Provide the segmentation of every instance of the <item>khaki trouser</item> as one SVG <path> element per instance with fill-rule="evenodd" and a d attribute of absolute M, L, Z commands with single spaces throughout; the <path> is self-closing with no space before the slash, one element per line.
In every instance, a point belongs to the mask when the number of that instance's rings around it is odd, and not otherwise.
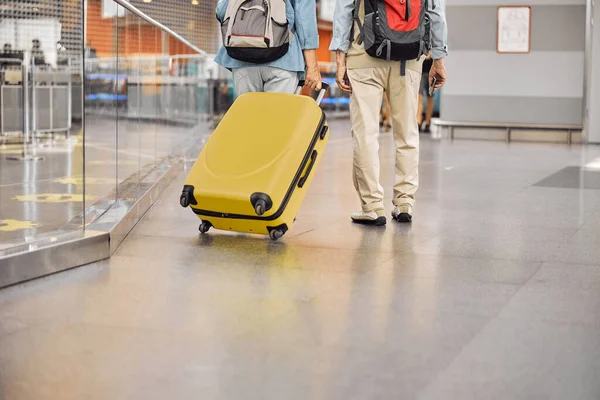
<path fill-rule="evenodd" d="M 421 63 L 412 62 L 407 67 L 405 76 L 401 76 L 399 63 L 393 67 L 365 68 L 348 70 L 348 75 L 352 88 L 350 110 L 354 148 L 354 163 L 353 174 L 354 184 L 362 204 L 363 211 L 367 212 L 384 208 L 383 201 L 384 193 L 380 183 L 379 140 L 379 117 L 384 89 L 387 93 L 391 110 L 392 126 L 396 149 L 396 183 L 394 187 L 394 205 L 414 204 L 414 196 L 418 187 L 419 133 L 416 116 L 421 73 Z"/>

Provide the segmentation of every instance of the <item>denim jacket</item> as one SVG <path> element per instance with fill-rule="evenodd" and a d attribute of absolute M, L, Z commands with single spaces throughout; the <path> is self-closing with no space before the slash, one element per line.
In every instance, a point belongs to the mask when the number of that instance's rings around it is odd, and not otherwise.
<path fill-rule="evenodd" d="M 269 63 L 261 64 L 261 66 L 270 66 L 290 71 L 300 72 L 304 72 L 305 68 L 305 63 L 303 54 L 303 50 L 317 49 L 319 45 L 319 38 L 317 25 L 316 4 L 316 0 L 286 0 L 286 8 L 287 18 L 290 28 L 295 27 L 295 33 L 294 37 L 291 41 L 289 50 L 284 56 L 279 59 Z M 257 64 L 247 63 L 231 58 L 227 53 L 225 48 L 221 46 L 215 59 L 218 64 L 230 70 L 236 68 L 257 66 Z M 228 0 L 219 0 L 216 11 L 217 16 L 217 20 L 221 23 L 225 15 L 228 4 Z"/>
<path fill-rule="evenodd" d="M 329 49 L 333 51 L 340 50 L 347 53 L 351 43 L 350 40 L 351 31 L 353 24 L 355 0 L 336 0 L 333 27 L 333 38 Z M 444 0 L 430 0 L 428 12 L 431 20 L 432 52 L 433 59 L 438 59 L 446 57 L 448 53 L 447 46 L 447 29 Z"/>

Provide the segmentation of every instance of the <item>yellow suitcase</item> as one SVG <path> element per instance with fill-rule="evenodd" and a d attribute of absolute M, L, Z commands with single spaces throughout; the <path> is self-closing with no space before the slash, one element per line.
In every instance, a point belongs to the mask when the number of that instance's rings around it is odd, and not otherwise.
<path fill-rule="evenodd" d="M 272 93 L 248 93 L 240 96 L 234 103 L 205 145 L 186 180 L 180 201 L 183 207 L 189 206 L 201 220 L 200 231 L 205 234 L 211 227 L 222 230 L 268 235 L 274 240 L 279 239 L 290 229 L 309 187 L 328 140 L 328 128 L 325 116 L 319 105 L 327 88 L 325 83 L 317 101 L 310 97 L 294 94 Z"/>

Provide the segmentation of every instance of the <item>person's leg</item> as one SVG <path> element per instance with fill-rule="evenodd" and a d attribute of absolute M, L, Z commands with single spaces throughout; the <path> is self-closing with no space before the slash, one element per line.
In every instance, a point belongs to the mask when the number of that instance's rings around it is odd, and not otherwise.
<path fill-rule="evenodd" d="M 238 96 L 248 92 L 263 92 L 263 82 L 261 78 L 259 68 L 257 67 L 245 67 L 243 68 L 236 68 L 232 70 L 233 79 L 235 95 Z"/>
<path fill-rule="evenodd" d="M 417 123 L 420 129 L 422 125 L 423 121 L 423 102 L 424 98 L 429 96 L 429 73 L 424 73 L 421 77 L 419 89 L 418 107 L 417 116 Z"/>
<path fill-rule="evenodd" d="M 423 115 L 423 102 L 424 98 L 422 94 L 420 93 L 418 97 L 418 102 L 417 113 L 416 118 L 417 116 L 417 125 L 420 127 L 422 125 Z"/>
<path fill-rule="evenodd" d="M 413 68 L 407 67 L 405 76 L 401 76 L 399 68 L 393 68 L 390 74 L 388 85 L 392 115 L 392 123 L 396 149 L 396 183 L 394 187 L 394 198 L 393 202 L 395 207 L 393 215 L 396 220 L 409 223 L 412 218 L 412 207 L 414 203 L 414 196 L 418 188 L 419 130 L 416 118 L 419 87 L 421 79 L 421 74 L 413 64 Z"/>
<path fill-rule="evenodd" d="M 264 83 L 264 92 L 290 93 L 294 93 L 299 84 L 299 75 L 297 72 L 289 71 L 273 67 L 260 67 L 262 80 Z"/>
<path fill-rule="evenodd" d="M 435 102 L 434 101 L 434 97 L 432 96 L 428 96 L 427 99 L 426 109 L 425 124 L 426 125 L 425 129 L 428 133 L 430 131 L 430 127 L 431 121 L 433 115 Z"/>
<path fill-rule="evenodd" d="M 384 68 L 369 68 L 367 69 L 353 69 L 347 71 L 352 88 L 350 103 L 350 112 L 352 129 L 354 161 L 353 170 L 353 177 L 354 185 L 362 205 L 362 212 L 353 214 L 352 218 L 354 222 L 376 225 L 384 225 L 385 221 L 383 199 L 384 195 L 382 187 L 379 182 L 380 175 L 379 148 L 378 138 L 379 134 L 378 118 L 383 94 L 383 78 Z"/>
<path fill-rule="evenodd" d="M 384 124 L 386 133 L 387 132 L 389 132 L 391 125 L 391 114 L 389 102 L 388 98 L 387 93 L 384 92 L 385 112 Z"/>

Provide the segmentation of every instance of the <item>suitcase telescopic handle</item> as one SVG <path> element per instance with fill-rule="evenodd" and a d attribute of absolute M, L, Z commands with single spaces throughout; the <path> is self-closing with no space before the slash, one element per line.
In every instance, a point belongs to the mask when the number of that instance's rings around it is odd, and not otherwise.
<path fill-rule="evenodd" d="M 320 105 L 326 93 L 329 88 L 329 84 L 325 83 L 327 82 L 322 82 L 322 87 L 318 95 L 315 100 L 316 100 L 317 104 Z M 305 80 L 301 80 L 298 84 L 295 94 L 300 94 L 301 91 L 305 84 Z"/>

